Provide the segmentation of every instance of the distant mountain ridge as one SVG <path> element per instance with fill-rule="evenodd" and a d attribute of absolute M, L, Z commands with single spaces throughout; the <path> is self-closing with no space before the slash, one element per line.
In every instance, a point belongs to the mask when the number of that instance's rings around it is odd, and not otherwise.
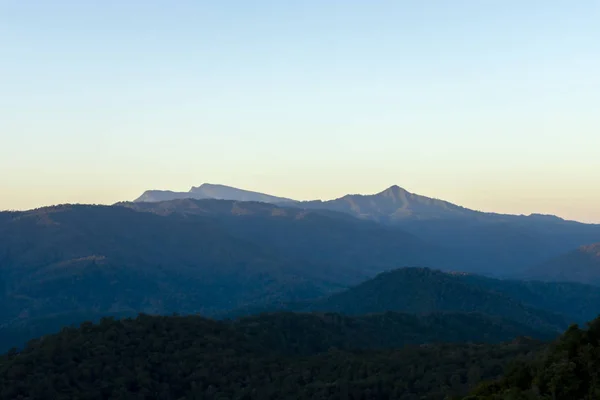
<path fill-rule="evenodd" d="M 491 275 L 499 277 L 519 277 L 524 270 L 586 244 L 600 242 L 600 224 L 587 224 L 565 220 L 556 216 L 539 214 L 523 215 L 500 214 L 473 210 L 449 202 L 412 193 L 396 185 L 376 194 L 364 195 L 348 195 L 332 200 L 302 201 L 286 200 L 282 198 L 218 185 L 203 185 L 192 193 L 160 193 L 144 197 L 143 201 L 152 201 L 173 212 L 185 207 L 185 197 L 213 198 L 217 197 L 240 201 L 268 202 L 281 208 L 320 211 L 331 211 L 401 229 L 438 248 L 443 248 L 451 253 L 448 258 L 454 269 Z M 169 206 L 159 199 L 165 197 L 179 196 Z M 446 269 L 449 263 L 442 260 L 439 264 L 424 264 Z"/>
<path fill-rule="evenodd" d="M 0 212 L 0 327 L 54 318 L 64 321 L 90 316 L 143 312 L 164 314 L 174 312 L 216 315 L 229 310 L 305 301 L 356 285 L 382 272 L 406 266 L 418 266 L 496 276 L 514 276 L 531 266 L 583 244 L 600 241 L 600 227 L 544 217 L 499 216 L 470 218 L 469 214 L 483 215 L 448 203 L 415 196 L 395 187 L 376 195 L 359 197 L 366 205 L 359 210 L 387 215 L 396 208 L 417 210 L 438 209 L 438 215 L 468 215 L 461 217 L 417 218 L 411 217 L 382 221 L 367 216 L 358 218 L 346 208 L 324 207 L 307 208 L 295 203 L 270 204 L 265 202 L 185 198 L 160 202 L 119 203 L 113 206 L 63 205 L 22 212 Z M 522 301 L 535 305 L 547 298 L 545 289 L 532 288 Z M 441 311 L 488 312 L 484 309 L 469 308 L 469 304 L 456 303 Z M 526 314 L 512 314 L 508 305 L 502 316 L 523 323 L 529 322 Z M 566 287 L 552 292 L 558 299 L 575 291 Z M 522 293 L 520 285 L 503 294 L 508 297 Z M 473 304 L 482 303 L 475 290 Z M 397 296 L 381 302 L 393 304 Z M 444 293 L 453 284 L 439 289 Z M 564 304 L 555 304 L 563 313 Z M 596 305 L 592 292 L 588 299 Z M 417 308 L 414 312 L 424 312 L 428 309 Z"/>
<path fill-rule="evenodd" d="M 270 203 L 309 209 L 326 209 L 350 214 L 360 218 L 372 219 L 381 222 L 408 219 L 412 220 L 450 218 L 491 219 L 497 220 L 517 218 L 527 218 L 540 221 L 565 221 L 558 216 L 535 213 L 529 215 L 503 214 L 474 210 L 443 200 L 412 193 L 397 185 L 393 185 L 383 191 L 373 194 L 350 194 L 331 200 L 318 200 L 300 201 L 220 184 L 205 183 L 200 186 L 191 188 L 188 192 L 179 192 L 167 190 L 147 190 L 133 202 L 159 202 L 183 199 L 213 199 Z"/>
<path fill-rule="evenodd" d="M 225 200 L 248 201 L 271 203 L 294 202 L 295 200 L 290 199 L 247 190 L 240 189 L 224 185 L 206 183 L 197 187 L 193 187 L 187 192 L 179 192 L 160 190 L 149 190 L 145 192 L 133 202 L 157 202 L 174 200 L 179 199 L 212 199 Z"/>

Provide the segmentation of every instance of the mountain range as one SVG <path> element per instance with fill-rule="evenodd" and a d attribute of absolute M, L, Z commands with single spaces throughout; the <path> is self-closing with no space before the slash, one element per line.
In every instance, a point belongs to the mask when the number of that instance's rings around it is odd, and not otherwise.
<path fill-rule="evenodd" d="M 274 204 L 281 208 L 298 208 L 303 210 L 334 211 L 352 216 L 358 219 L 368 220 L 392 227 L 399 228 L 429 244 L 446 250 L 445 258 L 454 269 L 503 277 L 521 277 L 523 271 L 584 245 L 600 242 L 600 225 L 567 221 L 555 216 L 533 214 L 528 216 L 491 213 L 472 210 L 441 200 L 413 194 L 395 185 L 379 193 L 371 195 L 348 195 L 330 201 L 286 201 L 278 197 L 262 194 L 254 194 L 266 200 L 258 200 Z M 216 197 L 239 201 L 247 197 L 247 191 L 219 185 L 220 190 L 212 192 Z M 156 209 L 164 206 L 143 206 Z M 138 199 L 133 204 L 145 204 Z M 443 269 L 446 265 L 436 264 Z"/>
<path fill-rule="evenodd" d="M 242 202 L 259 202 L 277 204 L 284 207 L 297 207 L 309 209 L 331 210 L 350 214 L 356 217 L 386 222 L 396 221 L 406 219 L 453 219 L 494 220 L 498 221 L 525 217 L 521 215 L 513 215 L 484 212 L 473 210 L 442 200 L 411 193 L 395 184 L 379 193 L 369 195 L 355 194 L 350 194 L 336 199 L 324 201 L 320 200 L 301 201 L 219 184 L 212 184 L 206 183 L 197 187 L 193 187 L 187 192 L 176 192 L 164 190 L 149 190 L 133 201 L 137 203 L 163 202 L 181 199 L 203 199 L 232 200 Z M 560 218 L 552 215 L 532 214 L 527 218 L 548 221 L 564 221 Z"/>
<path fill-rule="evenodd" d="M 515 278 L 534 278 L 538 280 L 589 281 L 595 270 L 595 246 L 576 247 L 600 241 L 600 227 L 548 217 L 486 214 L 408 193 L 394 187 L 372 196 L 346 196 L 320 208 L 313 202 L 267 202 L 185 198 L 156 202 L 123 202 L 112 206 L 62 205 L 21 212 L 0 212 L 0 336 L 21 338 L 36 336 L 70 324 L 107 315 L 130 316 L 142 312 L 154 314 L 182 313 L 215 316 L 234 314 L 241 310 L 273 311 L 290 309 L 290 303 L 303 305 L 291 311 L 338 312 L 351 315 L 391 311 L 408 313 L 473 312 L 504 318 L 540 331 L 557 331 L 570 323 L 592 318 L 597 309 L 598 287 L 573 283 L 519 282 Z M 420 269 L 470 272 L 461 276 L 438 272 L 403 273 L 377 275 L 404 267 L 432 267 Z M 235 195 L 238 189 L 204 184 L 203 195 Z M 508 277 L 514 280 L 497 280 L 488 277 Z M 583 268 L 587 273 L 570 274 Z"/>
<path fill-rule="evenodd" d="M 446 202 L 412 194 L 395 186 L 373 196 L 351 195 L 327 202 L 301 202 L 215 185 L 203 185 L 188 195 L 162 201 L 121 202 L 112 206 L 62 205 L 21 212 L 0 212 L 0 350 L 18 347 L 0 358 L 0 399 L 84 396 L 88 398 L 125 397 L 134 392 L 150 398 L 160 393 L 163 398 L 278 398 L 352 398 L 445 399 L 450 395 L 463 396 L 482 379 L 499 378 L 506 365 L 526 365 L 543 346 L 535 339 L 550 340 L 571 325 L 595 318 L 600 309 L 599 249 L 600 227 L 547 216 L 516 216 L 476 212 Z M 515 384 L 525 391 L 536 371 L 562 371 L 559 367 L 534 365 L 516 378 L 509 368 L 506 380 L 474 391 L 486 395 L 500 388 L 513 397 Z M 575 344 L 585 333 L 573 336 L 565 346 Z M 536 377 L 535 382 L 552 382 L 546 375 Z M 583 355 L 578 365 L 589 365 Z"/>

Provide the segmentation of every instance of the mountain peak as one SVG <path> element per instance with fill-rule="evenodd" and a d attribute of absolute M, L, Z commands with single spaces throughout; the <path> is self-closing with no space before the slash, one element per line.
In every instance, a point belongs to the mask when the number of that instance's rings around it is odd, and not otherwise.
<path fill-rule="evenodd" d="M 387 196 L 397 198 L 400 196 L 405 196 L 411 193 L 408 192 L 408 191 L 401 187 L 397 185 L 393 185 L 378 194 L 380 195 Z"/>
<path fill-rule="evenodd" d="M 236 189 L 230 186 L 220 184 L 204 183 L 203 183 L 199 186 L 192 186 L 189 192 L 192 193 L 196 191 L 200 191 L 208 189 Z"/>
<path fill-rule="evenodd" d="M 405 189 L 397 185 L 393 185 L 391 186 L 385 190 L 383 191 L 399 191 L 408 192 Z"/>

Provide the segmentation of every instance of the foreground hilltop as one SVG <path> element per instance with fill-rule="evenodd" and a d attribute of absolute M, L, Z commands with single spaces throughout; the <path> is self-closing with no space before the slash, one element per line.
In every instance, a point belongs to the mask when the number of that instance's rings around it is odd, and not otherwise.
<path fill-rule="evenodd" d="M 600 318 L 591 322 L 586 330 L 573 325 L 557 340 L 547 344 L 523 336 L 500 344 L 436 343 L 436 333 L 453 335 L 457 320 L 460 326 L 469 326 L 471 334 L 480 335 L 487 331 L 499 338 L 492 325 L 487 324 L 476 315 L 443 314 L 429 317 L 418 317 L 390 313 L 358 318 L 348 318 L 333 314 L 271 314 L 227 323 L 191 316 L 154 317 L 143 315 L 135 319 L 114 320 L 105 318 L 98 324 L 87 323 L 32 342 L 22 351 L 13 350 L 0 358 L 0 400 L 51 398 L 55 399 L 160 398 L 177 400 L 202 398 L 271 399 L 309 399 L 492 400 L 597 399 L 600 390 L 596 374 L 599 368 Z M 401 347 L 403 342 L 423 345 Z"/>
<path fill-rule="evenodd" d="M 597 377 L 600 366 L 600 358 L 598 354 L 600 350 L 600 317 L 588 324 L 587 329 L 582 329 L 576 325 L 571 326 L 559 339 L 550 345 L 533 360 L 513 362 L 511 367 L 507 369 L 503 378 L 496 381 L 481 384 L 466 400 L 539 400 L 550 399 L 557 400 L 596 399 L 600 398 L 600 384 Z"/>
<path fill-rule="evenodd" d="M 118 398 L 156 398 L 176 400 L 202 398 L 253 399 L 414 399 L 442 400 L 449 394 L 463 395 L 482 379 L 497 378 L 509 360 L 530 358 L 542 343 L 529 339 L 501 344 L 430 344 L 413 347 L 402 347 L 408 343 L 440 342 L 444 339 L 486 341 L 504 338 L 520 328 L 468 314 L 421 317 L 389 313 L 384 315 L 355 318 L 348 318 L 333 314 L 310 315 L 294 314 L 275 314 L 255 317 L 230 323 L 217 322 L 197 317 L 154 317 L 146 316 L 118 321 L 105 319 L 98 324 L 85 323 L 76 329 L 66 329 L 59 333 L 31 343 L 25 350 L 0 357 L 0 399 L 37 398 L 70 399 L 82 397 L 89 399 Z"/>

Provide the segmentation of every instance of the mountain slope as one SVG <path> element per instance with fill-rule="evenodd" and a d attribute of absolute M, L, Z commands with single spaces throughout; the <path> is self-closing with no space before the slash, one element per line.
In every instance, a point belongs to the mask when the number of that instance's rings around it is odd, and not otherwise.
<path fill-rule="evenodd" d="M 600 286 L 600 243 L 596 243 L 587 246 L 583 246 L 566 254 L 557 257 L 528 270 L 523 274 L 525 278 L 547 281 L 554 281 L 577 282 L 591 284 Z"/>
<path fill-rule="evenodd" d="M 202 216 L 212 219 L 232 235 L 238 238 L 272 250 L 282 257 L 319 267 L 311 269 L 315 274 L 336 284 L 351 285 L 372 277 L 383 271 L 401 266 L 435 266 L 449 268 L 453 267 L 453 260 L 445 250 L 431 245 L 400 229 L 354 218 L 348 214 L 324 210 L 307 210 L 296 208 L 286 208 L 264 203 L 185 199 L 158 203 L 119 203 L 118 205 L 161 215 Z"/>
<path fill-rule="evenodd" d="M 294 200 L 287 198 L 279 197 L 257 192 L 245 190 L 223 185 L 215 184 L 207 184 L 205 183 L 198 187 L 192 187 L 189 192 L 195 196 L 199 194 L 208 198 L 224 200 L 229 200 L 272 203 L 289 202 L 294 201 Z"/>
<path fill-rule="evenodd" d="M 510 340 L 518 336 L 526 336 L 539 339 L 550 339 L 556 337 L 556 332 L 537 329 L 506 319 L 477 313 L 436 313 L 420 315 L 390 312 L 360 316 L 346 316 L 334 313 L 306 313 L 277 312 L 259 314 L 225 322 L 206 320 L 210 324 L 217 326 L 225 325 L 249 338 L 262 348 L 284 354 L 308 355 L 327 351 L 333 347 L 340 349 L 379 349 L 401 347 L 411 344 L 450 342 L 467 342 L 492 343 Z M 48 325 L 54 322 L 50 319 L 35 321 L 39 334 L 31 336 L 30 325 L 12 326 L 10 330 L 0 332 L 0 352 L 8 350 L 11 346 L 22 347 L 27 341 L 58 332 L 65 327 L 79 326 L 83 321 L 99 322 L 102 318 L 98 316 L 90 320 L 83 319 L 70 321 L 63 320 L 53 326 Z M 135 317 L 135 315 L 122 314 L 109 316 L 111 318 Z M 180 318 L 202 319 L 206 318 L 197 316 L 188 316 Z"/>
<path fill-rule="evenodd" d="M 331 288 L 329 284 L 310 276 L 310 266 L 280 257 L 270 250 L 232 236 L 212 220 L 195 216 L 162 216 L 138 212 L 122 207 L 90 206 L 59 206 L 27 212 L 7 213 L 0 227 L 0 325 L 24 319 L 74 312 L 104 313 L 145 311 L 154 313 L 193 312 L 209 313 L 257 302 L 312 298 Z"/>
<path fill-rule="evenodd" d="M 178 199 L 193 198 L 191 197 L 195 197 L 188 192 L 177 192 L 165 190 L 146 190 L 141 196 L 134 200 L 136 202 L 153 202 L 166 201 Z M 205 198 L 198 194 L 195 198 Z"/>
<path fill-rule="evenodd" d="M 519 277 L 524 269 L 576 248 L 584 244 L 600 241 L 600 225 L 584 224 L 572 221 L 566 221 L 554 216 L 534 214 L 527 216 L 489 213 L 472 210 L 444 201 L 414 194 L 395 185 L 381 192 L 371 195 L 349 195 L 333 200 L 289 203 L 289 206 L 311 209 L 325 209 L 348 213 L 357 217 L 396 226 L 436 246 L 446 248 L 452 252 L 452 259 L 460 270 L 502 277 Z"/>
<path fill-rule="evenodd" d="M 474 342 L 481 343 L 493 343 L 512 340 L 520 335 L 540 339 L 552 339 L 556 337 L 556 332 L 547 330 L 538 330 L 507 319 L 476 313 L 443 313 L 439 312 L 423 315 L 389 312 L 358 316 L 347 316 L 334 313 L 307 313 L 278 312 L 260 314 L 231 321 L 233 327 L 261 343 L 266 348 L 282 353 L 303 354 L 308 355 L 327 351 L 333 347 L 339 349 L 378 349 L 395 348 L 413 344 Z"/>
<path fill-rule="evenodd" d="M 294 202 L 294 200 L 270 195 L 252 191 L 245 190 L 223 185 L 205 183 L 198 187 L 193 187 L 187 192 L 178 192 L 158 190 L 149 190 L 143 193 L 135 202 L 155 202 L 189 198 L 196 199 L 214 199 L 244 201 L 252 201 L 269 203 Z"/>
<path fill-rule="evenodd" d="M 455 252 L 455 259 L 463 266 L 460 270 L 506 278 L 520 278 L 525 270 L 548 259 L 572 250 L 584 244 L 600 240 L 600 225 L 591 225 L 574 222 L 523 216 L 488 220 L 421 220 L 403 221 L 396 226 L 421 238 L 426 238 L 430 243 L 445 247 Z"/>
<path fill-rule="evenodd" d="M 465 220 L 485 222 L 499 222 L 532 221 L 544 223 L 552 223 L 567 222 L 560 218 L 550 215 L 533 214 L 528 216 L 485 212 L 469 209 L 440 199 L 432 198 L 412 193 L 396 185 L 394 185 L 378 193 L 365 195 L 361 194 L 350 194 L 336 199 L 324 201 L 307 201 L 290 203 L 290 205 L 311 209 L 327 209 L 347 213 L 362 218 L 389 223 L 399 223 L 403 221 L 452 220 Z"/>

